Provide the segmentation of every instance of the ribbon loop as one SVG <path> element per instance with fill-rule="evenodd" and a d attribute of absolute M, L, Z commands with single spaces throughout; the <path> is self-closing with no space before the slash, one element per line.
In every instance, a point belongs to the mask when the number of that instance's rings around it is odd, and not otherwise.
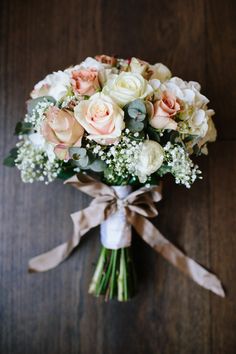
<path fill-rule="evenodd" d="M 74 176 L 66 181 L 65 183 L 70 185 L 94 198 L 88 207 L 71 215 L 74 227 L 72 236 L 70 240 L 45 253 L 34 258 L 29 261 L 29 271 L 34 272 L 39 272 L 46 271 L 55 267 L 67 258 L 71 253 L 79 244 L 81 237 L 87 233 L 92 228 L 97 226 L 112 217 L 120 210 L 125 210 L 124 215 L 126 222 L 133 226 L 141 238 L 177 268 L 187 275 L 193 280 L 201 286 L 210 290 L 221 297 L 225 296 L 220 280 L 213 274 L 209 272 L 193 260 L 188 257 L 164 237 L 147 218 L 155 217 L 158 213 L 154 203 L 160 201 L 162 197 L 161 190 L 161 186 L 144 187 L 132 192 L 126 196 L 122 196 L 122 186 L 112 188 L 99 181 L 98 181 L 87 175 L 83 174 L 79 176 Z M 124 239 L 128 239 L 128 245 L 125 241 L 118 243 L 121 247 L 127 247 L 131 241 L 127 235 L 123 235 Z M 128 233 L 128 228 L 123 229 Z"/>

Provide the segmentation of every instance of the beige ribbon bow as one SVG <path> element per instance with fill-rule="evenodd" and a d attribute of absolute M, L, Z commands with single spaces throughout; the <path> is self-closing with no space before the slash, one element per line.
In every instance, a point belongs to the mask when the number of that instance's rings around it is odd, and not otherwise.
<path fill-rule="evenodd" d="M 160 201 L 162 197 L 160 186 L 143 187 L 131 193 L 124 199 L 120 200 L 116 194 L 114 189 L 84 174 L 79 176 L 73 176 L 64 183 L 71 185 L 94 198 L 90 205 L 86 208 L 71 215 L 73 221 L 74 227 L 72 238 L 68 241 L 45 253 L 34 258 L 29 261 L 29 271 L 34 272 L 41 272 L 46 271 L 55 267 L 67 258 L 70 254 L 78 245 L 82 236 L 86 234 L 90 229 L 99 225 L 111 215 L 115 213 L 120 208 L 124 208 L 127 220 L 134 228 L 141 238 L 177 268 L 186 274 L 202 287 L 210 290 L 221 297 L 226 297 L 220 281 L 215 275 L 209 272 L 193 260 L 188 257 L 165 238 L 147 218 L 155 217 L 158 213 L 154 203 Z"/>

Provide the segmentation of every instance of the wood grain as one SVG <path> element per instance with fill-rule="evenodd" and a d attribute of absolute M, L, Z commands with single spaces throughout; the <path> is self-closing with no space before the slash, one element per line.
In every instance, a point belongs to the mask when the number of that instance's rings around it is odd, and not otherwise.
<path fill-rule="evenodd" d="M 219 138 L 217 143 L 211 146 L 209 157 L 198 160 L 204 175 L 203 181 L 197 182 L 190 191 L 175 185 L 172 179 L 166 179 L 163 201 L 159 205 L 159 215 L 155 223 L 166 236 L 196 260 L 218 274 L 224 283 L 227 291 L 227 299 L 223 300 L 202 289 L 176 270 L 134 235 L 133 245 L 140 287 L 137 297 L 127 304 L 105 303 L 88 295 L 87 290 L 99 251 L 99 229 L 90 231 L 79 247 L 68 260 L 56 269 L 42 274 L 28 275 L 27 262 L 29 258 L 54 246 L 67 239 L 72 229 L 69 214 L 88 205 L 89 198 L 58 181 L 48 186 L 40 184 L 26 185 L 21 182 L 19 174 L 16 170 L 0 167 L 1 208 L 0 213 L 1 236 L 0 259 L 0 354 L 117 354 L 123 352 L 134 354 L 235 354 L 236 303 L 235 268 L 236 239 L 235 235 L 236 193 L 235 174 L 236 158 L 235 87 L 234 83 L 236 54 L 235 49 L 236 36 L 235 1 L 227 0 L 223 3 L 217 0 L 177 0 L 173 1 L 155 0 L 139 1 L 69 0 L 65 2 L 26 0 L 1 0 L 0 5 L 0 138 L 1 157 L 5 155 L 15 141 L 12 134 L 16 122 L 23 117 L 25 109 L 24 103 L 34 83 L 41 79 L 48 73 L 79 62 L 87 56 L 105 52 L 126 57 L 134 55 L 153 62 L 158 61 L 165 63 L 172 68 L 173 73 L 188 80 L 193 79 L 201 82 L 203 89 L 216 109 Z"/>

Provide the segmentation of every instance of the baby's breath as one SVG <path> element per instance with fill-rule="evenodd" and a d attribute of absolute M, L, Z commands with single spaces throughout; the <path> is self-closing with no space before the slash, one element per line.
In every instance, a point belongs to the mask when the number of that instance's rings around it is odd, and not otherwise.
<path fill-rule="evenodd" d="M 35 181 L 43 181 L 47 184 L 52 181 L 57 177 L 61 170 L 61 166 L 62 162 L 57 159 L 49 160 L 47 155 L 45 151 L 39 148 L 37 148 L 27 139 L 22 139 L 17 143 L 18 151 L 18 155 L 15 161 L 16 166 L 21 172 L 21 177 L 23 182 L 27 182 L 32 183 Z"/>
<path fill-rule="evenodd" d="M 141 150 L 142 142 L 143 138 L 139 138 L 139 133 L 134 135 L 130 133 L 129 129 L 126 129 L 119 142 L 115 144 L 108 147 L 104 147 L 103 145 L 96 144 L 92 149 L 93 154 L 97 155 L 101 160 L 105 161 L 107 166 L 107 170 L 105 174 L 107 182 L 112 184 L 113 183 L 115 184 L 117 180 L 127 181 L 130 177 L 135 176 L 135 165 Z"/>
<path fill-rule="evenodd" d="M 165 155 L 165 161 L 163 167 L 167 166 L 166 171 L 171 173 L 175 178 L 175 182 L 178 184 L 182 184 L 189 188 L 190 188 L 192 183 L 198 178 L 201 179 L 201 172 L 198 166 L 193 163 L 185 149 L 182 146 L 168 142 L 164 147 Z M 163 175 L 165 170 L 162 167 L 159 172 Z"/>
<path fill-rule="evenodd" d="M 39 131 L 43 120 L 45 119 L 45 115 L 44 114 L 47 109 L 51 106 L 53 106 L 53 103 L 46 100 L 46 99 L 41 101 L 32 109 L 32 110 L 31 114 L 26 114 L 24 120 L 25 122 L 30 123 L 31 123 L 35 130 L 38 131 Z"/>

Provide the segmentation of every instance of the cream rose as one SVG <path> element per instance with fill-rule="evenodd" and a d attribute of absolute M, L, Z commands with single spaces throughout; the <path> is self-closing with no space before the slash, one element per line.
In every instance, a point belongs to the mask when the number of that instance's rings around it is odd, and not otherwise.
<path fill-rule="evenodd" d="M 154 141 L 150 140 L 145 140 L 142 146 L 140 154 L 138 160 L 136 164 L 136 173 L 141 183 L 145 183 L 147 179 L 148 175 L 149 176 L 158 170 L 161 166 L 163 162 L 164 158 L 164 152 L 160 144 Z"/>
<path fill-rule="evenodd" d="M 141 74 L 144 78 L 148 78 L 148 75 L 149 77 L 147 70 L 148 72 L 149 65 L 148 63 L 137 58 L 133 57 L 132 58 L 130 62 L 130 70 L 131 72 Z"/>
<path fill-rule="evenodd" d="M 124 121 L 124 113 L 122 109 L 108 96 L 107 96 L 102 93 L 98 93 L 90 97 L 90 99 L 82 101 L 75 107 L 74 111 L 75 117 L 77 120 L 84 128 L 89 135 L 88 138 L 102 144 L 109 144 L 113 143 L 120 137 L 121 133 L 125 126 Z"/>
<path fill-rule="evenodd" d="M 137 73 L 127 72 L 123 72 L 118 75 L 112 75 L 111 77 L 107 82 L 103 89 L 103 93 L 111 97 L 119 106 L 123 107 L 128 103 L 138 98 L 145 98 L 154 91 L 151 86 L 141 75 Z"/>
<path fill-rule="evenodd" d="M 157 79 L 163 82 L 170 79 L 171 77 L 171 72 L 166 66 L 161 63 L 157 63 L 153 65 L 151 65 L 150 64 L 148 72 L 149 70 L 150 79 Z"/>

